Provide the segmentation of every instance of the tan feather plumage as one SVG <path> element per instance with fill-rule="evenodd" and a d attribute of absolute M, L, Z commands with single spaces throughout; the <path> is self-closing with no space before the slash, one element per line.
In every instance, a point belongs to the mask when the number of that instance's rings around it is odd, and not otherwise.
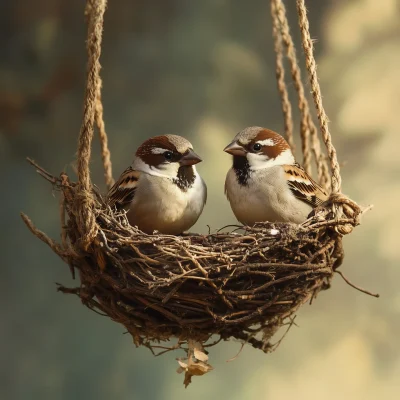
<path fill-rule="evenodd" d="M 295 197 L 309 204 L 313 207 L 319 206 L 328 199 L 328 193 L 306 173 L 304 169 L 297 163 L 292 165 L 284 165 L 285 177 L 287 181 L 289 187 Z"/>
<path fill-rule="evenodd" d="M 111 206 L 118 206 L 122 207 L 130 203 L 133 199 L 137 185 L 140 176 L 140 172 L 135 170 L 130 166 L 122 173 L 120 177 L 115 183 L 110 190 L 108 194 L 108 204 Z"/>

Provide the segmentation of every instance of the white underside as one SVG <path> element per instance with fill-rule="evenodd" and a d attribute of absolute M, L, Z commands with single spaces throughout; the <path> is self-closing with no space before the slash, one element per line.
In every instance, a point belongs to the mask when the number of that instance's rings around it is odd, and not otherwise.
<path fill-rule="evenodd" d="M 130 224 L 136 226 L 141 230 L 147 233 L 152 233 L 155 231 L 166 234 L 179 234 L 189 229 L 195 224 L 203 209 L 206 198 L 206 187 L 202 179 L 196 172 L 196 179 L 193 186 L 185 192 L 183 191 L 169 178 L 151 175 L 143 172 L 140 176 L 135 195 L 127 214 Z"/>
<path fill-rule="evenodd" d="M 289 189 L 284 178 L 284 171 L 282 166 L 273 166 L 273 167 L 256 170 L 251 172 L 247 185 L 243 186 L 238 183 L 235 171 L 231 168 L 228 173 L 226 179 L 226 194 L 236 217 L 242 224 L 250 226 L 257 222 L 286 222 L 301 223 L 305 221 L 312 209 L 311 206 L 296 198 Z"/>

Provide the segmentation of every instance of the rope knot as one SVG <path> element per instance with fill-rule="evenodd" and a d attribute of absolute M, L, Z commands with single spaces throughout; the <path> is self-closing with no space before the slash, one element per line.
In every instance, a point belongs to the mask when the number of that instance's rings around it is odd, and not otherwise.
<path fill-rule="evenodd" d="M 355 226 L 360 225 L 361 215 L 371 207 L 363 208 L 344 194 L 339 192 L 340 193 L 332 193 L 330 197 L 326 203 L 327 207 L 333 215 L 333 218 L 338 221 L 347 220 L 340 223 L 335 227 L 335 231 L 341 235 L 345 235 L 351 233 Z"/>

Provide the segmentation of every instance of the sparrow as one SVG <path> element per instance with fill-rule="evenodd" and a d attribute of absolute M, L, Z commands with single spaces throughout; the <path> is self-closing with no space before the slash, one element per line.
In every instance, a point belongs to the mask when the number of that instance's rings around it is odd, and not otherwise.
<path fill-rule="evenodd" d="M 248 127 L 240 132 L 224 150 L 233 156 L 233 164 L 226 177 L 225 186 L 225 192 L 235 216 L 242 224 L 251 226 L 258 222 L 291 222 L 300 224 L 305 221 L 312 210 L 327 200 L 328 196 L 327 192 L 309 176 L 301 166 L 297 163 L 287 142 L 282 136 L 271 130 L 260 127 Z"/>
<path fill-rule="evenodd" d="M 196 170 L 195 165 L 203 160 L 194 152 L 192 144 L 183 137 L 175 135 L 164 135 L 150 138 L 143 143 L 137 150 L 132 164 L 124 171 L 116 182 L 110 189 L 107 196 L 108 204 L 113 207 L 126 210 L 129 223 L 144 232 L 150 234 L 156 231 L 165 234 L 180 234 L 194 225 L 202 212 L 207 196 L 207 189 L 205 183 Z"/>

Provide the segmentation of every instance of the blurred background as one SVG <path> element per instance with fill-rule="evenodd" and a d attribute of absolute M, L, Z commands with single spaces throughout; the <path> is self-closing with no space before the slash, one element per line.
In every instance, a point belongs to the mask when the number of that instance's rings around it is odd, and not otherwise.
<path fill-rule="evenodd" d="M 363 224 L 345 239 L 346 258 L 341 270 L 354 282 L 382 295 L 378 300 L 351 289 L 337 275 L 330 290 L 320 294 L 312 306 L 305 305 L 296 319 L 298 327 L 294 327 L 275 353 L 267 355 L 246 346 L 235 361 L 227 363 L 240 349 L 239 343 L 224 343 L 211 350 L 210 362 L 216 369 L 184 389 L 175 358 L 184 355 L 179 353 L 154 358 L 147 349 L 136 349 L 122 327 L 84 308 L 77 298 L 56 293 L 55 281 L 73 285 L 68 267 L 26 229 L 18 214 L 24 210 L 41 229 L 59 240 L 58 198 L 25 160 L 28 155 L 55 175 L 65 169 L 73 176 L 77 137 L 81 123 L 85 62 L 83 2 L 76 0 L 0 0 L 0 135 L 1 217 L 0 344 L 0 399 L 135 399 L 231 399 L 400 399 L 400 250 L 399 239 L 400 163 L 398 154 L 400 142 L 400 2 L 396 0 L 307 0 L 312 34 L 315 39 L 319 74 L 333 137 L 343 168 L 343 191 L 364 206 L 373 202 L 375 208 L 364 217 Z M 195 229 L 202 233 L 235 221 L 223 193 L 224 178 L 231 159 L 221 150 L 239 130 L 250 125 L 262 125 L 282 132 L 283 122 L 276 87 L 268 0 L 241 1 L 237 0 L 111 0 L 106 14 L 102 62 L 103 68 L 105 117 L 115 177 L 131 162 L 136 147 L 147 137 L 171 132 L 189 137 L 204 161 L 198 168 L 209 186 L 209 201 Z M 94 182 L 104 188 L 98 144 L 95 140 L 92 167 Z M 288 11 L 297 43 L 298 34 L 294 1 L 288 1 Z"/>

